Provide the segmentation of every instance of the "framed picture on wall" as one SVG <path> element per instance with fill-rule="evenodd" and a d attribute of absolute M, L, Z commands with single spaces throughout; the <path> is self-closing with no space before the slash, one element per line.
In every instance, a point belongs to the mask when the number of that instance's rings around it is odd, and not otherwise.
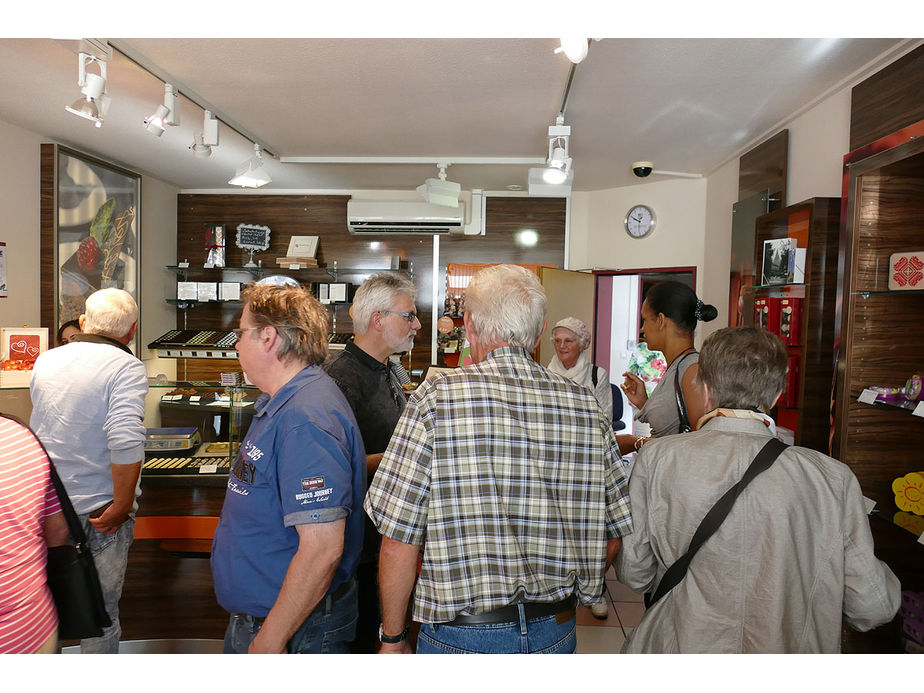
<path fill-rule="evenodd" d="M 62 146 L 42 145 L 54 147 L 54 224 L 52 248 L 54 253 L 54 307 L 53 328 L 83 314 L 87 297 L 98 289 L 113 287 L 125 290 L 138 301 L 140 280 L 140 175 Z M 43 198 L 48 180 L 43 155 Z M 139 353 L 139 336 L 135 336 L 134 353 Z"/>

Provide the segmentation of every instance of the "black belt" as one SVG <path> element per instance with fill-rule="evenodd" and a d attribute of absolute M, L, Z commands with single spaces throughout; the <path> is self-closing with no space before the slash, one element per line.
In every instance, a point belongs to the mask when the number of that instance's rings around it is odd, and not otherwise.
<path fill-rule="evenodd" d="M 492 624 L 514 622 L 519 621 L 519 605 L 515 603 L 489 612 L 471 615 L 459 614 L 451 621 L 439 625 L 458 626 Z M 560 614 L 576 608 L 576 597 L 572 595 L 563 600 L 551 603 L 523 603 L 525 616 L 527 620 L 548 616 Z"/>
<path fill-rule="evenodd" d="M 309 617 L 325 609 L 327 605 L 338 601 L 347 594 L 356 583 L 355 578 L 351 579 L 343 583 L 332 592 L 321 599 L 309 615 Z M 246 614 L 242 614 L 238 613 L 233 615 L 261 627 L 267 617 L 256 617 Z"/>

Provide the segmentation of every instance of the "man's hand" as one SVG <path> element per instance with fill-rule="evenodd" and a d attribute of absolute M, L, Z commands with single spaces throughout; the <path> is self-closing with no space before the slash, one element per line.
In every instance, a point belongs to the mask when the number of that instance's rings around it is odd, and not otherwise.
<path fill-rule="evenodd" d="M 278 643 L 271 643 L 268 638 L 261 636 L 265 635 L 261 629 L 250 643 L 248 650 L 248 654 L 287 654 L 286 642 L 282 642 L 281 648 Z"/>
<path fill-rule="evenodd" d="M 406 639 L 400 642 L 392 644 L 382 642 L 378 654 L 413 654 L 413 652 L 408 641 Z"/>
<path fill-rule="evenodd" d="M 98 517 L 90 517 L 89 522 L 99 532 L 110 535 L 115 533 L 128 518 L 130 514 L 130 508 L 117 508 L 114 503 L 110 503 Z"/>

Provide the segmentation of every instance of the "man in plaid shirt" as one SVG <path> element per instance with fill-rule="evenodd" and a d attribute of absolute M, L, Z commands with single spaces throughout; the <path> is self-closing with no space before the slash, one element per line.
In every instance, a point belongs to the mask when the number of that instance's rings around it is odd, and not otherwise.
<path fill-rule="evenodd" d="M 519 266 L 496 265 L 477 272 L 466 291 L 465 327 L 475 364 L 431 380 L 411 397 L 392 437 L 363 506 L 382 536 L 379 576 L 383 621 L 380 631 L 381 652 L 409 653 L 406 620 L 409 598 L 414 591 L 412 618 L 422 624 L 417 649 L 419 653 L 479 652 L 484 653 L 573 653 L 576 648 L 575 610 L 578 603 L 592 604 L 603 590 L 604 573 L 631 527 L 627 482 L 612 430 L 590 391 L 536 363 L 530 356 L 544 329 L 546 296 L 536 276 Z M 418 578 L 418 554 L 424 552 Z"/>

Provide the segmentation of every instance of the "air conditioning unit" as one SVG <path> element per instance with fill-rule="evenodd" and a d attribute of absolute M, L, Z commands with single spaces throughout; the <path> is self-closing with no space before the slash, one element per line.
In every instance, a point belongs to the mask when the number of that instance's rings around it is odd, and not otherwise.
<path fill-rule="evenodd" d="M 367 235 L 382 234 L 438 234 L 463 233 L 465 224 L 465 209 L 462 204 L 457 208 L 451 208 L 418 201 L 378 200 L 351 200 L 347 203 L 348 228 L 351 233 Z"/>

